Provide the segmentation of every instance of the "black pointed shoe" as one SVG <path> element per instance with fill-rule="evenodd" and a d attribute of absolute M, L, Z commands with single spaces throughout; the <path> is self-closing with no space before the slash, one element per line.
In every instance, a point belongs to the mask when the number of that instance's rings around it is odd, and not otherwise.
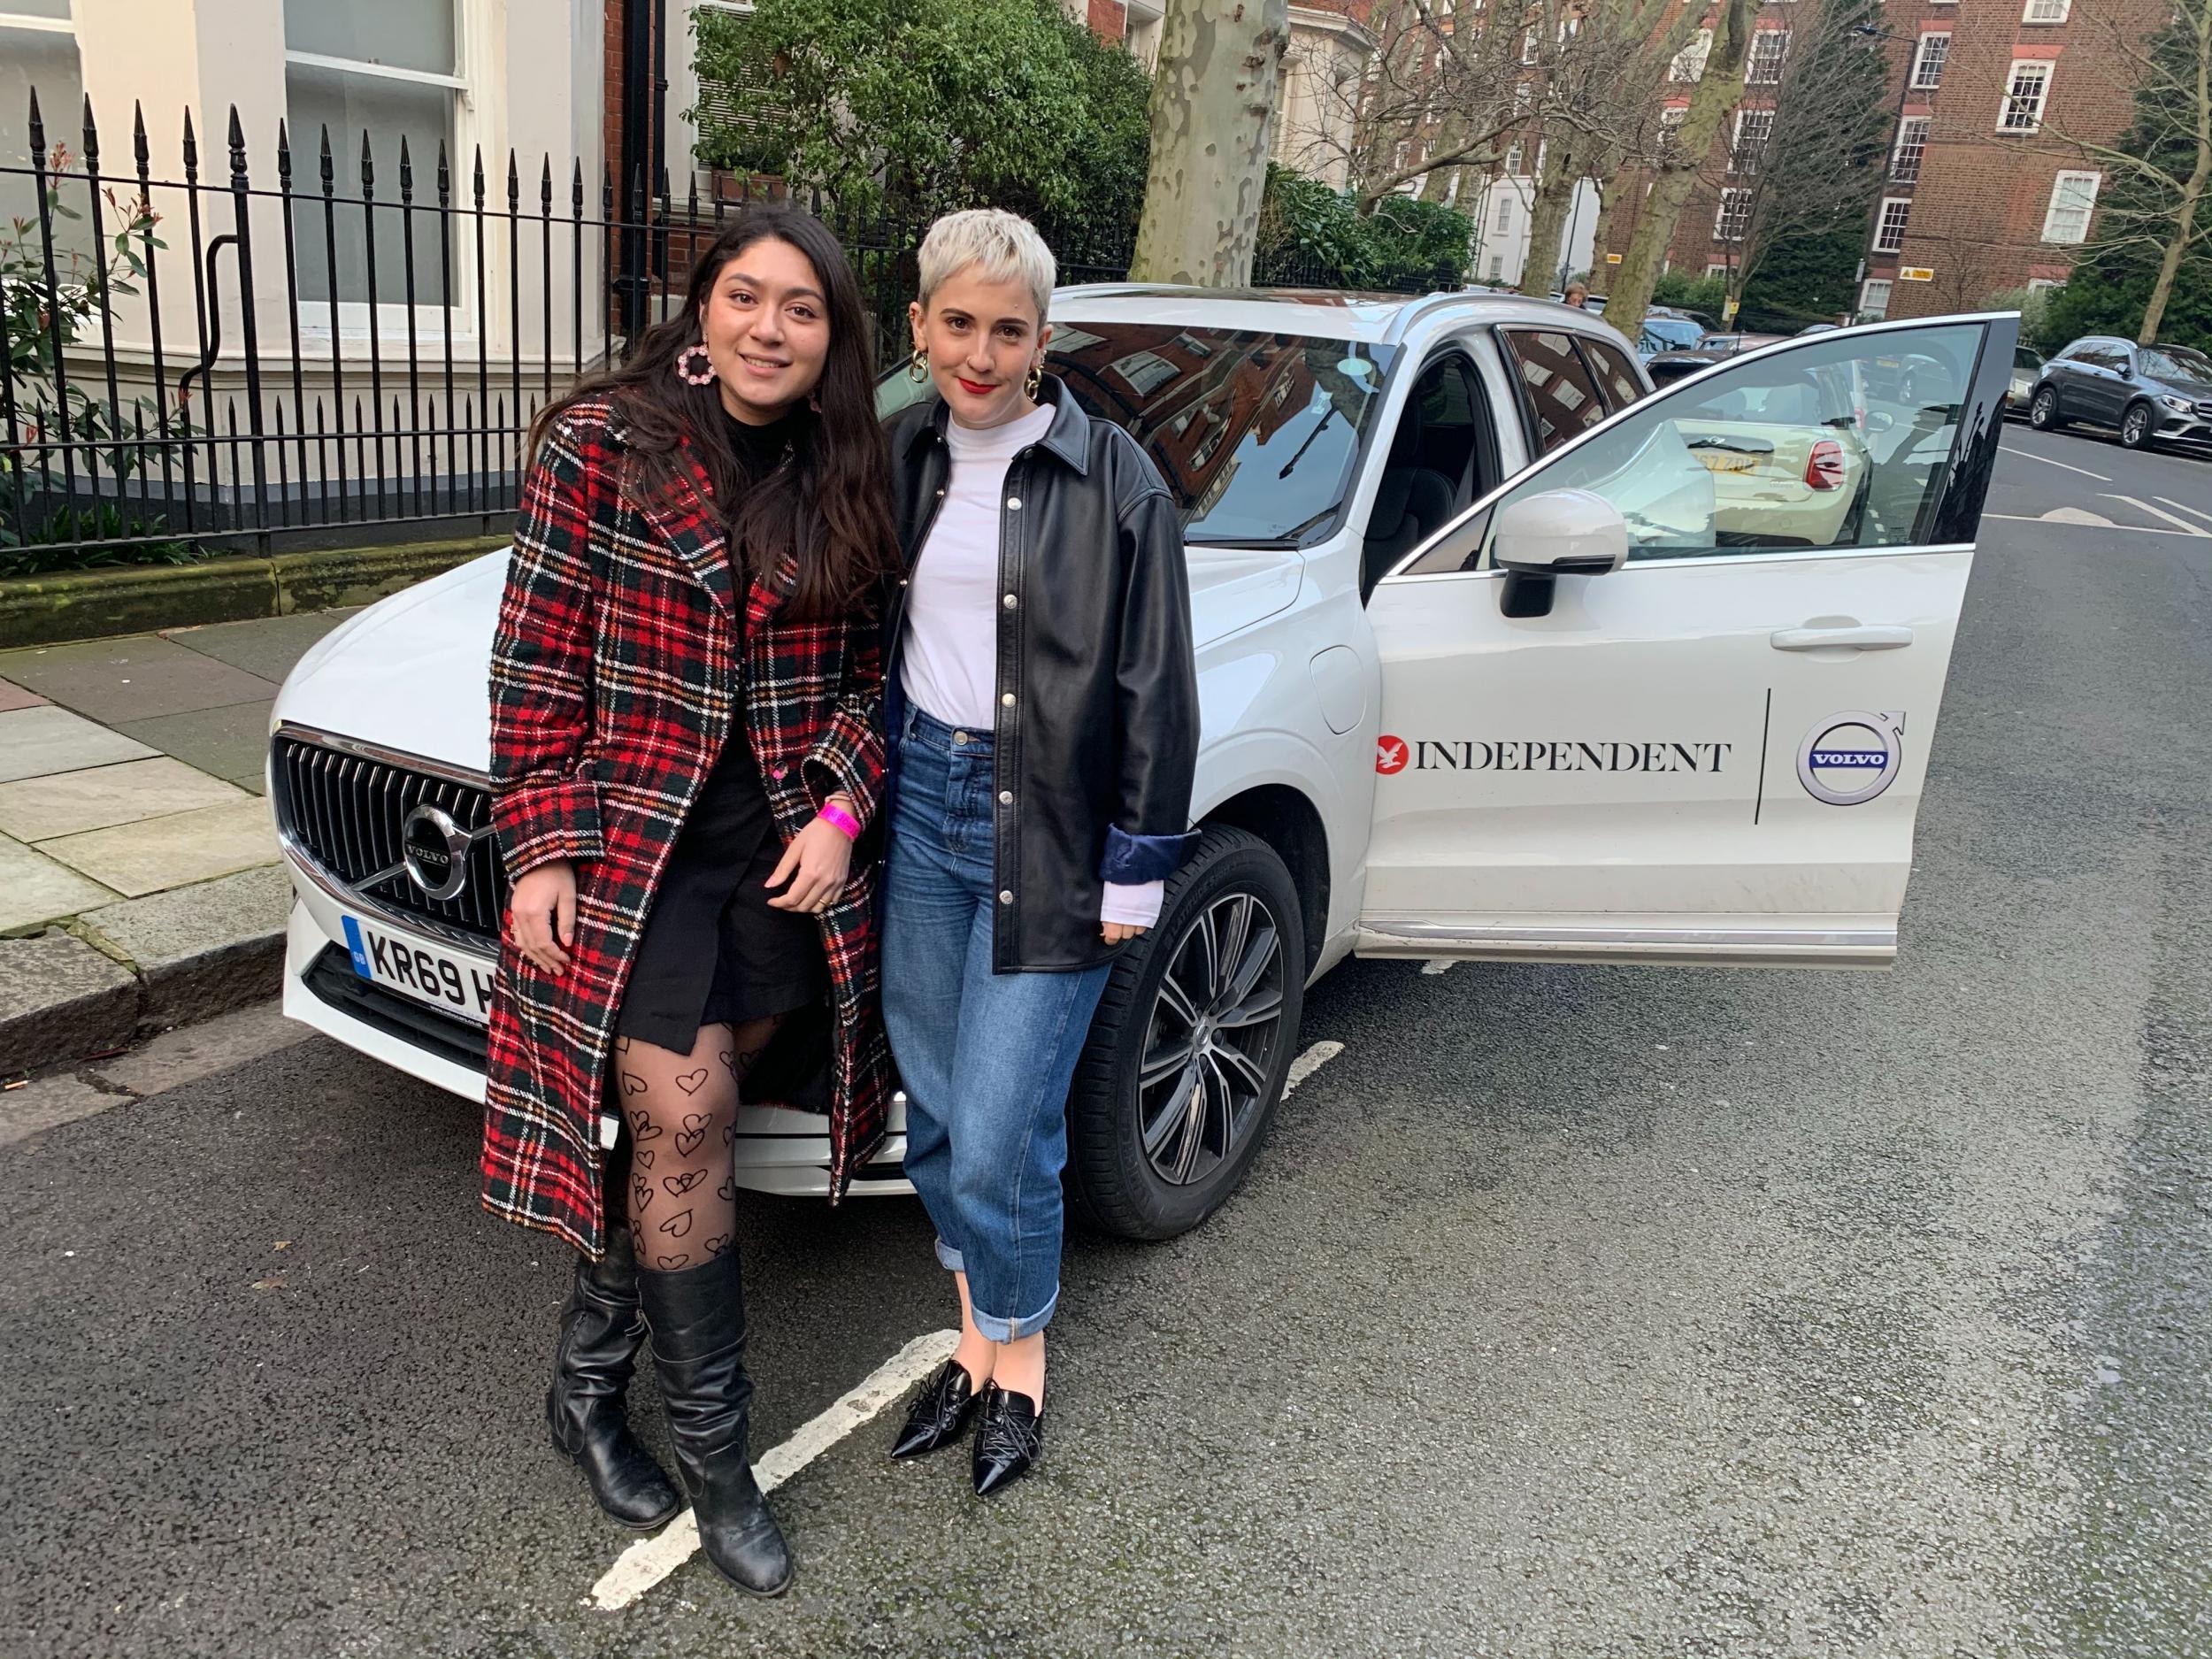
<path fill-rule="evenodd" d="M 694 1509 L 703 1552 L 719 1572 L 742 1591 L 762 1597 L 780 1595 L 795 1574 L 792 1555 L 754 1475 L 749 1455 L 749 1405 L 753 1387 L 743 1366 L 746 1325 L 737 1250 L 733 1247 L 695 1267 L 671 1272 L 641 1271 L 639 1284 L 679 1469 Z"/>
<path fill-rule="evenodd" d="M 1025 1475 L 1041 1455 L 1041 1414 L 1030 1396 L 1006 1390 L 993 1381 L 987 1384 L 981 1394 L 972 1454 L 972 1477 L 978 1496 L 987 1496 Z"/>
<path fill-rule="evenodd" d="M 908 1458 L 932 1452 L 960 1438 L 967 1427 L 978 1398 L 970 1373 L 956 1360 L 949 1359 L 923 1386 L 890 1452 L 895 1458 Z"/>
<path fill-rule="evenodd" d="M 554 1377 L 545 1400 L 552 1445 L 582 1471 L 601 1509 L 623 1526 L 649 1532 L 674 1517 L 681 1502 L 664 1471 L 633 1435 L 626 1417 L 626 1394 L 646 1331 L 639 1309 L 636 1267 L 627 1227 L 610 1228 L 605 1256 L 595 1264 L 579 1255 L 571 1292 L 560 1315 Z"/>

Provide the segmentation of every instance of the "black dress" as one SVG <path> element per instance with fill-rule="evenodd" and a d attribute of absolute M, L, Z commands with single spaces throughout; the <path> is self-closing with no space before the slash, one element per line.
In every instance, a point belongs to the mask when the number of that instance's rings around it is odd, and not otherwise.
<path fill-rule="evenodd" d="M 636 950 L 615 1032 L 681 1054 L 689 1054 L 703 1025 L 741 1024 L 816 1003 L 826 992 L 829 979 L 818 919 L 811 914 L 770 908 L 766 883 L 783 855 L 741 705 L 719 757 L 699 791 L 671 854 Z M 728 420 L 731 440 L 749 477 L 758 481 L 780 464 L 790 447 L 810 441 L 812 416 L 798 411 L 764 427 Z M 747 583 L 741 577 L 733 584 L 741 600 L 740 617 Z M 732 659 L 742 662 L 742 641 Z"/>

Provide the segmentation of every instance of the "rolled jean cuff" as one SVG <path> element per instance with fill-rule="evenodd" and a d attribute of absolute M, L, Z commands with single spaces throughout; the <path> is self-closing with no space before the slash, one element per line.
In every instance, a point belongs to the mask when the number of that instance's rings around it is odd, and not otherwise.
<path fill-rule="evenodd" d="M 999 1343 L 1010 1342 L 1042 1331 L 1055 1314 L 1059 1293 L 1057 1287 L 1040 1312 L 1010 1319 L 1003 1318 L 972 1306 L 971 1315 L 977 1330 L 987 1340 Z"/>
<path fill-rule="evenodd" d="M 964 1260 L 961 1253 L 949 1245 L 941 1237 L 934 1240 L 935 1253 L 940 1263 L 949 1272 L 962 1272 L 965 1271 Z"/>

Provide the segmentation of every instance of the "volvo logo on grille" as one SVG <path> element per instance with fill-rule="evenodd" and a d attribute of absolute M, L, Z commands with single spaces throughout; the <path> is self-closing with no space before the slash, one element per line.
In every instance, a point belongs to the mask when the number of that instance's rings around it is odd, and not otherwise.
<path fill-rule="evenodd" d="M 467 852 L 472 840 L 442 808 L 426 803 L 416 806 L 407 816 L 403 825 L 402 843 L 405 868 L 419 888 L 430 899 L 444 901 L 459 895 L 467 879 Z"/>

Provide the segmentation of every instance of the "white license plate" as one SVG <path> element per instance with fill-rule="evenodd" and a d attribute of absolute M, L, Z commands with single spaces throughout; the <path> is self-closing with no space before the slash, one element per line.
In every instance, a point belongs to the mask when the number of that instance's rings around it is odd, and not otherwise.
<path fill-rule="evenodd" d="M 478 1025 L 487 1024 L 496 964 L 395 933 L 345 915 L 342 924 L 355 971 L 364 979 Z"/>

